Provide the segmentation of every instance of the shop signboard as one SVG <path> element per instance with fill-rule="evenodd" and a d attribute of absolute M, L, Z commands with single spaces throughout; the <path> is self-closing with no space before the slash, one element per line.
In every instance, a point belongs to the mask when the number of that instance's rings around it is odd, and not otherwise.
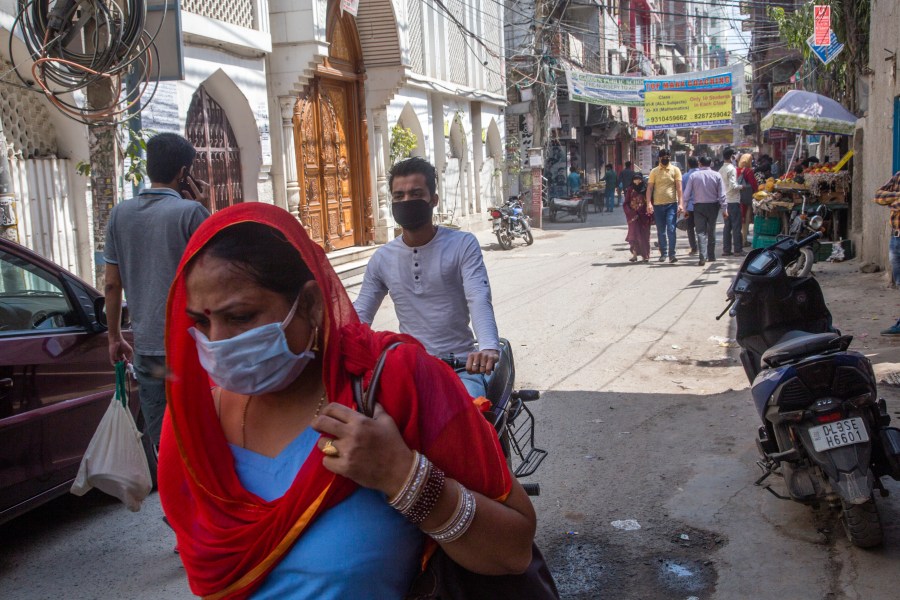
<path fill-rule="evenodd" d="M 646 175 L 653 169 L 652 151 L 652 144 L 643 144 L 638 146 L 637 153 L 637 162 L 642 172 Z"/>
<path fill-rule="evenodd" d="M 649 79 L 645 81 L 645 118 L 647 128 L 654 130 L 691 127 L 718 128 L 732 124 L 732 81 L 731 72 L 722 75 L 683 80 L 661 79 Z"/>
<path fill-rule="evenodd" d="M 815 56 L 816 56 L 826 65 L 833 61 L 841 52 L 844 48 L 844 44 L 840 43 L 835 33 L 831 30 L 830 35 L 830 43 L 823 45 L 815 45 L 814 34 L 807 38 L 807 43 Z"/>
<path fill-rule="evenodd" d="M 818 46 L 825 46 L 830 43 L 831 23 L 831 7 L 827 5 L 814 5 L 814 43 Z"/>
<path fill-rule="evenodd" d="M 719 129 L 703 130 L 699 131 L 698 143 L 710 145 L 717 144 L 731 144 L 735 138 L 733 129 Z"/>

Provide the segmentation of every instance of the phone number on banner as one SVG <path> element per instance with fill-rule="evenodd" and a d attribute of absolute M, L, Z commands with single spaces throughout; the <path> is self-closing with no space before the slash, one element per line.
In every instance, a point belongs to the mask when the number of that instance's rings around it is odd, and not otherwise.
<path fill-rule="evenodd" d="M 713 120 L 725 120 L 730 121 L 732 116 L 731 111 L 715 111 L 717 112 L 699 113 L 677 114 L 654 116 L 645 116 L 646 123 L 651 124 L 682 123 L 680 122 L 694 121 L 705 122 Z"/>
<path fill-rule="evenodd" d="M 710 121 L 704 120 L 705 121 L 676 122 L 672 119 L 667 119 L 667 123 L 657 124 L 650 123 L 648 118 L 648 122 L 645 129 L 654 130 L 663 130 L 675 128 L 728 126 L 732 124 L 731 119 Z"/>

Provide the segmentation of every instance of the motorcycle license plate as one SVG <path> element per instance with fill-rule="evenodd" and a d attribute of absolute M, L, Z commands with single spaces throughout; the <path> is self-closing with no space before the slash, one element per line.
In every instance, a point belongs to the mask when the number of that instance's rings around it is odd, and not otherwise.
<path fill-rule="evenodd" d="M 858 417 L 854 417 L 810 428 L 809 432 L 815 451 L 820 452 L 840 447 L 870 441 L 863 419 Z"/>

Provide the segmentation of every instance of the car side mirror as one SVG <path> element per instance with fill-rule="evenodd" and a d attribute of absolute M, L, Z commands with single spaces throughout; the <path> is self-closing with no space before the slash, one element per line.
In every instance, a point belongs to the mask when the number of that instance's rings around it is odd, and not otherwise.
<path fill-rule="evenodd" d="M 98 322 L 104 329 L 108 329 L 107 313 L 106 315 L 105 297 L 100 296 L 94 302 L 94 311 Z M 123 303 L 122 307 L 121 322 L 121 330 L 130 329 L 131 326 L 130 313 L 128 309 L 127 304 Z"/>

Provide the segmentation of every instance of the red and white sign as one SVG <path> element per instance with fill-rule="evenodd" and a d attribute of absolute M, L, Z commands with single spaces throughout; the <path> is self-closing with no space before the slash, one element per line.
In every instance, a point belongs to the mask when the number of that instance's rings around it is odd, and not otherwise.
<path fill-rule="evenodd" d="M 831 22 L 831 7 L 826 5 L 814 5 L 814 45 L 821 46 L 826 46 L 830 45 Z"/>
<path fill-rule="evenodd" d="M 341 13 L 347 12 L 354 17 L 356 17 L 358 13 L 359 4 L 359 0 L 341 0 Z"/>

